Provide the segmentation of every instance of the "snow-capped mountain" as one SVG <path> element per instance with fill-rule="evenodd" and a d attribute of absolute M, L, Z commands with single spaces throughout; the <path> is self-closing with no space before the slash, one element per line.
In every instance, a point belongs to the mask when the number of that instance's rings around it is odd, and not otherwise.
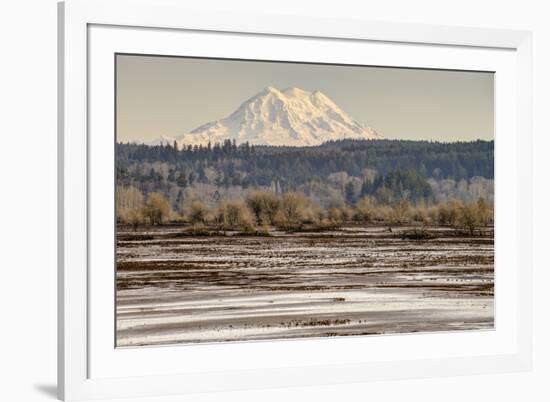
<path fill-rule="evenodd" d="M 201 126 L 177 138 L 161 137 L 153 143 L 172 143 L 175 139 L 180 146 L 221 142 L 228 139 L 235 140 L 237 144 L 248 142 L 255 145 L 290 146 L 314 146 L 330 140 L 351 139 L 370 139 L 379 138 L 378 133 L 374 130 L 361 124 L 353 119 L 324 94 L 319 91 L 310 92 L 297 88 L 289 88 L 282 91 L 272 87 L 268 87 L 259 93 L 241 104 L 237 110 L 227 117 Z"/>

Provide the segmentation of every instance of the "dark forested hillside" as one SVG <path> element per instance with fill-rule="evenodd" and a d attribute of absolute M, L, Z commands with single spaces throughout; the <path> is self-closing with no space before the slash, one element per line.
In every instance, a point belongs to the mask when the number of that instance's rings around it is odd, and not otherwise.
<path fill-rule="evenodd" d="M 221 191 L 244 191 L 255 188 L 271 188 L 275 193 L 297 190 L 310 194 L 317 194 L 320 203 L 326 203 L 338 193 L 344 202 L 351 204 L 366 195 L 377 195 L 381 198 L 397 199 L 405 197 L 414 202 L 421 200 L 429 202 L 438 197 L 432 189 L 442 183 L 441 188 L 449 192 L 449 181 L 458 189 L 458 183 L 466 183 L 466 193 L 472 180 L 477 180 L 476 192 L 480 187 L 487 188 L 486 180 L 492 182 L 494 171 L 493 141 L 444 143 L 421 141 L 380 140 L 344 140 L 313 147 L 284 147 L 252 146 L 246 143 L 237 146 L 234 142 L 204 146 L 190 146 L 180 149 L 174 144 L 154 146 L 124 143 L 116 144 L 117 185 L 137 187 L 146 194 L 152 191 L 160 191 L 170 196 L 174 204 L 181 202 L 187 188 L 207 190 L 216 198 Z"/>
<path fill-rule="evenodd" d="M 246 173 L 245 185 L 268 185 L 275 179 L 301 184 L 313 178 L 323 178 L 335 172 L 345 172 L 352 176 L 361 176 L 363 169 L 374 169 L 381 175 L 394 170 L 413 170 L 423 177 L 463 179 L 479 176 L 492 179 L 494 175 L 494 141 L 486 141 L 443 143 L 422 141 L 377 140 L 359 141 L 354 139 L 335 142 L 329 142 L 317 147 L 274 147 L 242 145 L 238 146 L 230 142 L 202 147 L 194 146 L 179 150 L 170 144 L 155 146 L 131 144 L 117 144 L 117 166 L 122 174 L 130 162 L 167 162 L 175 164 L 180 172 L 184 171 L 188 174 L 194 172 L 199 180 L 204 179 L 202 170 L 207 166 L 216 166 L 224 175 L 224 180 L 233 182 L 241 180 L 240 173 Z"/>

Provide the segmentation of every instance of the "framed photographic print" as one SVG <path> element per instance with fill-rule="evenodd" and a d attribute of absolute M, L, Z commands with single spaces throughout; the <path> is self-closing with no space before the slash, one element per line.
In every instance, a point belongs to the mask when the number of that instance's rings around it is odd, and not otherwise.
<path fill-rule="evenodd" d="M 151 396 L 182 393 L 525 370 L 531 366 L 531 153 L 531 35 L 527 32 L 271 16 L 217 14 L 186 10 L 178 1 L 71 1 L 59 5 L 59 181 L 59 393 L 66 400 L 108 397 Z"/>

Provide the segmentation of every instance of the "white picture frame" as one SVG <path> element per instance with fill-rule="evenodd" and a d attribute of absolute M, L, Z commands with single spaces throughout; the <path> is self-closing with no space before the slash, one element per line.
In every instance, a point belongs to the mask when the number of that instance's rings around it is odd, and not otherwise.
<path fill-rule="evenodd" d="M 59 173 L 58 383 L 59 397 L 63 400 L 155 396 L 183 393 L 357 382 L 373 380 L 506 372 L 530 369 L 532 359 L 531 314 L 532 175 L 531 170 L 531 32 L 374 22 L 355 20 L 326 20 L 302 17 L 216 13 L 189 10 L 178 0 L 70 0 L 59 4 Z M 222 51 L 227 57 L 240 50 L 247 39 L 247 51 L 261 52 L 267 42 L 286 60 L 307 55 L 292 56 L 292 46 L 280 45 L 309 41 L 312 47 L 331 44 L 333 60 L 346 57 L 347 47 L 368 46 L 383 64 L 468 69 L 480 66 L 497 72 L 496 119 L 497 200 L 507 199 L 496 206 L 497 237 L 496 241 L 497 297 L 509 304 L 498 306 L 495 332 L 470 334 L 425 334 L 420 336 L 360 337 L 322 344 L 317 340 L 231 344 L 213 347 L 193 346 L 134 349 L 120 353 L 109 343 L 114 313 L 109 302 L 100 303 L 94 294 L 113 288 L 113 282 L 91 269 L 98 259 L 90 244 L 110 233 L 89 211 L 98 211 L 95 178 L 102 173 L 99 164 L 111 155 L 101 140 L 104 131 L 111 142 L 109 109 L 109 97 L 113 90 L 106 60 L 115 52 L 140 50 L 146 53 L 177 53 L 186 36 L 209 35 L 217 39 L 230 38 Z M 403 353 L 366 358 L 356 350 L 388 350 L 392 349 Z M 327 356 L 315 359 L 315 352 L 321 345 Z M 197 362 L 195 371 L 186 366 L 182 361 Z M 454 353 L 444 352 L 451 341 Z M 214 49 L 205 47 L 201 54 L 207 55 Z M 253 358 L 265 353 L 261 362 Z M 232 363 L 236 353 L 242 358 Z M 223 363 L 213 359 L 223 355 Z M 182 357 L 168 361 L 170 355 Z"/>

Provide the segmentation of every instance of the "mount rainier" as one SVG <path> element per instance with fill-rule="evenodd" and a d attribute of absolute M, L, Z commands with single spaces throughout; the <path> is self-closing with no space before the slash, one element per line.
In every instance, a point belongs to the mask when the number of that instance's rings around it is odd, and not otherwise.
<path fill-rule="evenodd" d="M 373 139 L 380 138 L 376 131 L 359 123 L 342 110 L 329 98 L 319 91 L 310 92 L 297 88 L 289 88 L 282 91 L 272 87 L 267 87 L 261 92 L 242 103 L 237 110 L 227 117 L 203 125 L 179 137 L 161 137 L 150 144 L 177 142 L 179 146 L 186 145 L 194 145 L 221 142 L 228 139 L 233 140 L 238 144 L 247 142 L 254 145 L 289 146 L 314 146 L 330 140 L 353 139 Z"/>

